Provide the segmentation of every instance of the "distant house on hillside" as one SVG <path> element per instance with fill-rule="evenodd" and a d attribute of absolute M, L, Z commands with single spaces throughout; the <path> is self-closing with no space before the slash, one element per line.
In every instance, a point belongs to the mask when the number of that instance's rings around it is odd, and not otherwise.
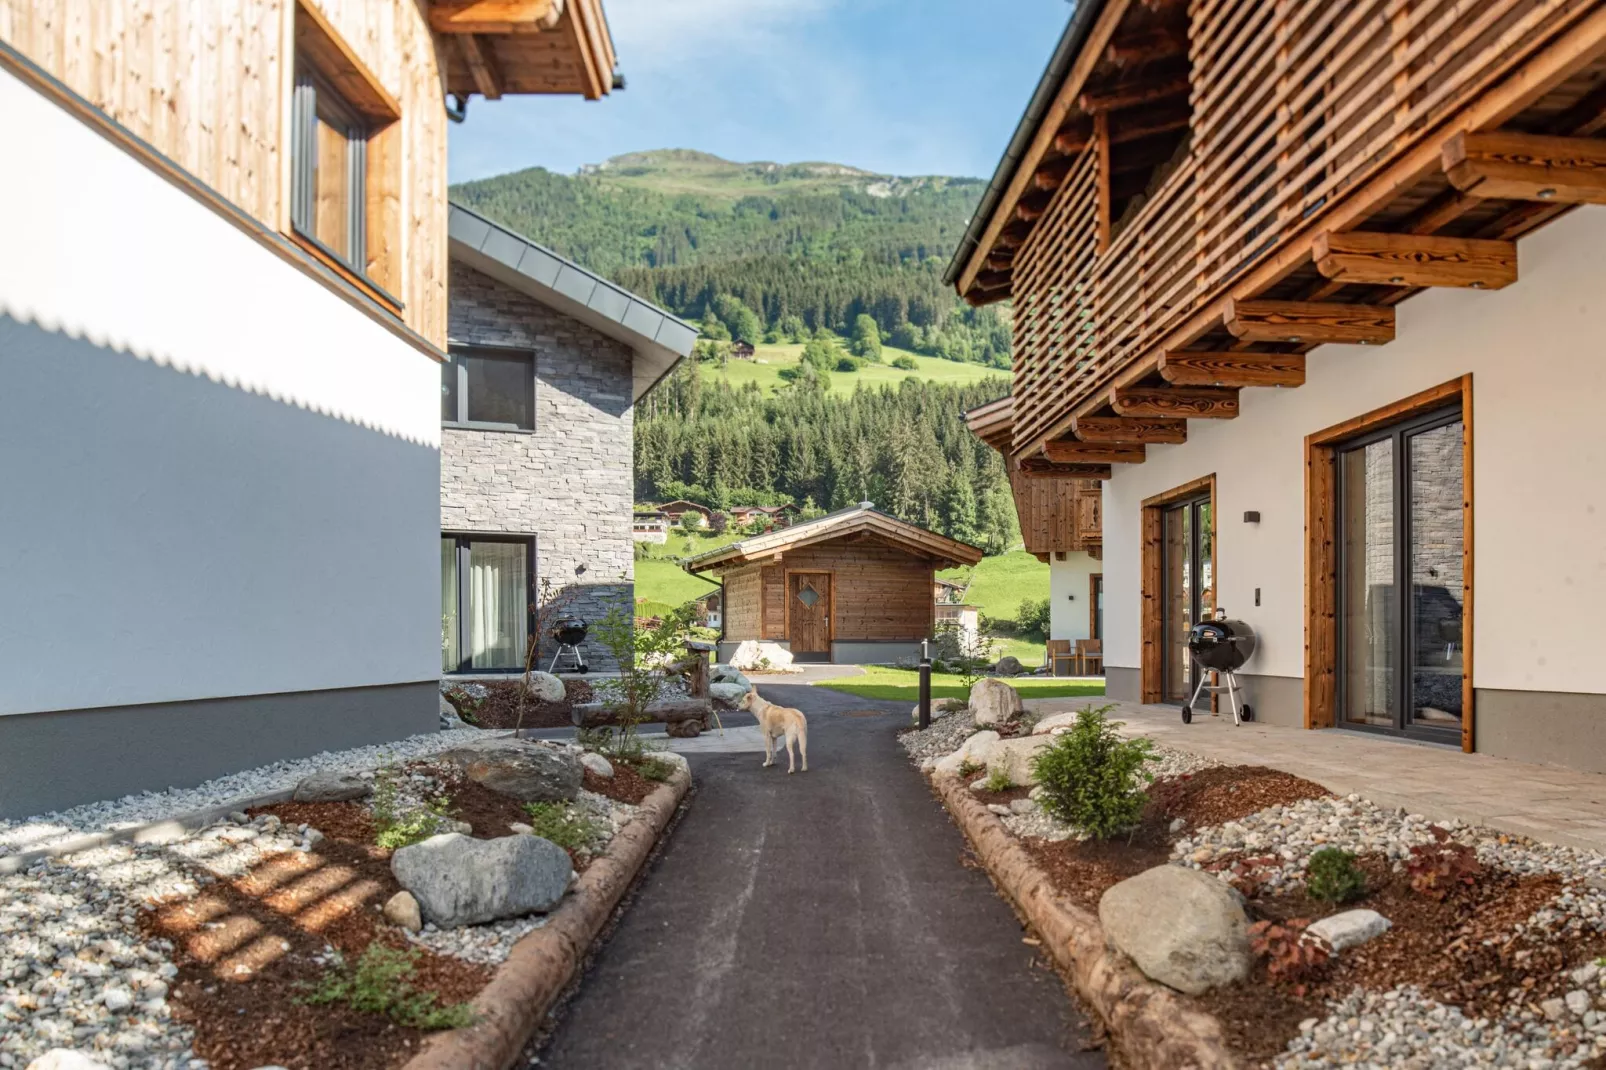
<path fill-rule="evenodd" d="M 668 538 L 668 517 L 658 510 L 635 510 L 632 517 L 632 537 L 634 542 L 666 543 Z"/>
<path fill-rule="evenodd" d="M 656 510 L 663 513 L 674 523 L 681 523 L 684 516 L 689 513 L 696 515 L 699 519 L 698 526 L 707 528 L 712 518 L 713 510 L 705 506 L 685 500 L 676 500 L 658 505 Z"/>
<path fill-rule="evenodd" d="M 748 525 L 757 520 L 768 518 L 776 528 L 786 527 L 793 523 L 800 511 L 796 505 L 789 503 L 777 506 L 745 506 L 735 507 L 730 510 L 732 521 L 739 525 Z"/>
<path fill-rule="evenodd" d="M 753 360 L 755 356 L 755 347 L 750 343 L 743 341 L 737 341 L 732 344 L 730 351 L 730 356 L 735 359 L 749 360 Z"/>
<path fill-rule="evenodd" d="M 695 603 L 697 611 L 698 623 L 705 627 L 718 630 L 722 628 L 722 618 L 723 590 L 716 588 L 697 599 Z"/>

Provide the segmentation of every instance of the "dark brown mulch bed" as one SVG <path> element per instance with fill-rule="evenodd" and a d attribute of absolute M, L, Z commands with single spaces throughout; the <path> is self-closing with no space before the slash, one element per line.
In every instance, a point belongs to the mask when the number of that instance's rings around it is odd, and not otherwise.
<path fill-rule="evenodd" d="M 1241 818 L 1266 807 L 1331 794 L 1317 784 L 1269 768 L 1254 766 L 1225 766 L 1155 781 L 1149 788 L 1149 800 L 1139 824 L 1129 836 L 1107 841 L 1092 840 L 1052 842 L 1030 839 L 1020 841 L 1057 889 L 1086 909 L 1096 912 L 1098 900 L 1110 886 L 1169 860 L 1172 843 L 1192 828 Z M 1171 823 L 1180 816 L 1187 824 L 1177 833 L 1170 832 Z M 979 791 L 976 797 L 996 802 L 1002 797 Z"/>
<path fill-rule="evenodd" d="M 1303 1019 L 1325 1016 L 1326 1001 L 1342 997 L 1356 986 L 1382 990 L 1401 984 L 1418 984 L 1430 998 L 1461 1008 L 1468 1017 L 1498 1017 L 1511 988 L 1524 989 L 1524 1000 L 1535 1005 L 1571 987 L 1564 969 L 1606 951 L 1606 939 L 1552 943 L 1514 935 L 1514 928 L 1561 890 L 1561 880 L 1550 875 L 1522 877 L 1491 871 L 1476 885 L 1439 903 L 1413 890 L 1407 873 L 1394 873 L 1379 855 L 1359 860 L 1368 877 L 1368 892 L 1356 901 L 1336 906 L 1311 899 L 1303 890 L 1248 900 L 1248 911 L 1255 920 L 1317 919 L 1343 910 L 1370 908 L 1390 919 L 1393 928 L 1368 944 L 1344 952 L 1316 971 L 1302 987 L 1268 978 L 1261 963 L 1249 981 L 1200 996 L 1199 1002 L 1220 1020 L 1233 1049 L 1249 1060 L 1267 1060 L 1283 1050 Z"/>
<path fill-rule="evenodd" d="M 290 852 L 267 859 L 241 879 L 212 883 L 198 898 L 141 913 L 140 926 L 150 935 L 172 940 L 178 973 L 171 998 L 174 1016 L 196 1030 L 195 1052 L 217 1070 L 245 1070 L 270 1064 L 352 1070 L 397 1066 L 417 1051 L 427 1034 L 339 1004 L 313 1006 L 301 1002 L 306 987 L 322 977 L 326 968 L 315 959 L 331 944 L 353 963 L 374 940 L 400 949 L 410 946 L 377 916 L 382 904 L 399 889 L 389 870 L 389 853 L 371 844 L 372 826 L 358 805 L 340 804 L 286 804 L 265 809 L 287 822 L 312 821 L 327 837 L 313 853 Z M 490 980 L 491 969 L 419 950 L 414 982 L 447 1004 L 469 1000 Z M 347 841 L 347 834 L 367 838 L 367 842 Z"/>
<path fill-rule="evenodd" d="M 636 769 L 622 761 L 612 760 L 614 778 L 603 778 L 587 769 L 584 774 L 583 787 L 587 790 L 619 802 L 638 805 L 646 799 L 660 784 L 641 775 Z"/>
<path fill-rule="evenodd" d="M 449 692 L 446 696 L 465 721 L 478 727 L 499 730 L 510 730 L 520 725 L 519 714 L 519 700 L 523 679 L 517 676 L 507 681 L 474 681 L 486 688 L 489 693 L 485 699 L 477 703 L 460 691 Z M 565 727 L 572 726 L 572 705 L 594 701 L 595 693 L 591 684 L 583 680 L 564 679 L 566 699 L 555 703 L 540 702 L 531 697 L 525 697 L 522 725 L 525 729 Z"/>

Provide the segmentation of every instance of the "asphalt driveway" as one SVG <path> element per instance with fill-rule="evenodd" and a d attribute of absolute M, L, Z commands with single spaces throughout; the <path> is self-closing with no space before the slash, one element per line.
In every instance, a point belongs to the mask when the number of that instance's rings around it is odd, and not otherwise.
<path fill-rule="evenodd" d="M 691 753 L 698 795 L 534 1065 L 563 1068 L 908 1068 L 1030 1070 L 1103 1067 L 1103 1053 L 1084 1050 L 1089 1032 L 1053 973 L 1024 942 L 1018 921 L 981 870 L 967 866 L 964 840 L 898 746 L 894 731 L 909 717 L 907 704 L 877 703 L 797 683 L 759 686 L 765 698 L 804 709 L 810 720 L 810 773 L 787 776 L 784 763 L 763 770 L 761 753 Z"/>

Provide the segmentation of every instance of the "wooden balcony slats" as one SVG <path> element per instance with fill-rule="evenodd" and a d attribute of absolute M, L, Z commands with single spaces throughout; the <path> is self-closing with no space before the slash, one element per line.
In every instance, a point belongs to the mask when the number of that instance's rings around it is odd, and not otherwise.
<path fill-rule="evenodd" d="M 1169 335 L 1229 292 L 1229 286 L 1334 207 L 1348 191 L 1374 178 L 1461 107 L 1533 55 L 1539 46 L 1587 16 L 1590 5 L 1556 0 L 1361 0 L 1339 5 L 1300 0 L 1195 0 L 1190 10 L 1192 138 L 1187 157 L 1128 221 L 1117 221 L 1107 250 L 1098 252 L 1097 139 L 1078 154 L 1014 259 L 1011 287 L 1017 310 L 1013 446 L 1023 454 L 1069 432 L 1072 417 L 1116 386 L 1131 387 L 1131 368 L 1155 364 Z M 1457 218 L 1479 202 L 1450 195 L 1422 211 L 1420 221 Z M 1351 257 L 1348 270 L 1363 270 L 1361 260 Z"/>

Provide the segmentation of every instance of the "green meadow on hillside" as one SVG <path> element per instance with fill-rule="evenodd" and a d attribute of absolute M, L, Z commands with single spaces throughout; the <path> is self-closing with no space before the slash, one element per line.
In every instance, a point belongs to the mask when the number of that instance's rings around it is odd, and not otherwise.
<path fill-rule="evenodd" d="M 953 361 L 920 355 L 883 343 L 882 363 L 866 363 L 856 372 L 830 371 L 831 393 L 850 396 L 859 386 L 896 385 L 907 377 L 948 384 L 965 385 L 996 377 L 1000 396 L 1008 391 L 1007 377 L 1002 370 L 974 363 Z M 717 364 L 700 365 L 704 378 L 722 378 L 736 388 L 753 381 L 768 393 L 787 384 L 780 376 L 781 369 L 798 366 L 804 345 L 783 343 L 756 345 L 754 360 L 731 359 L 723 367 Z M 893 367 L 891 362 L 900 357 L 910 357 L 916 365 L 914 371 Z M 843 354 L 847 355 L 847 340 L 840 341 Z"/>

